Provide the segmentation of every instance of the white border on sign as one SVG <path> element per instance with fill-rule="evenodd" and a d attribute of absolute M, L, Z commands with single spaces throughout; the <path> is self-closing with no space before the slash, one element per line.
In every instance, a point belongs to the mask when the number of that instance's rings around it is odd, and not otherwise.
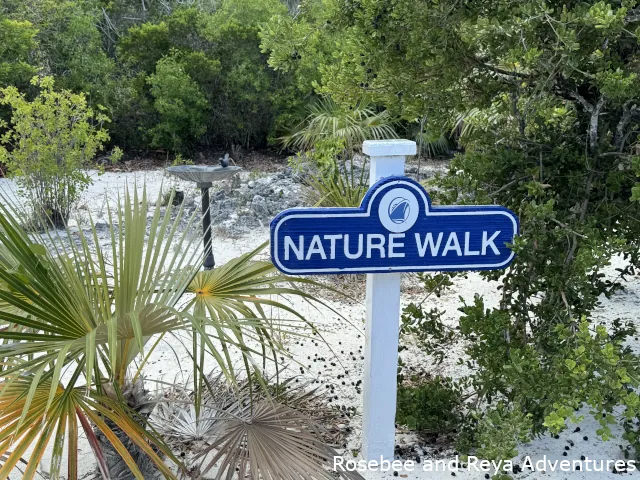
<path fill-rule="evenodd" d="M 389 183 L 376 190 L 369 200 L 366 212 L 343 213 L 338 215 L 332 214 L 322 214 L 318 213 L 312 214 L 304 213 L 287 215 L 280 219 L 274 229 L 273 236 L 274 240 L 273 253 L 273 261 L 281 271 L 292 274 L 331 273 L 368 272 L 384 272 L 427 271 L 468 270 L 479 270 L 493 268 L 498 269 L 510 263 L 516 253 L 512 251 L 507 259 L 497 264 L 453 265 L 455 266 L 431 265 L 384 267 L 356 267 L 346 268 L 292 269 L 284 267 L 278 257 L 278 229 L 284 221 L 295 218 L 308 218 L 371 217 L 371 206 L 379 193 L 386 190 L 391 186 L 403 185 L 417 191 L 424 201 L 426 216 L 445 216 L 468 215 L 474 216 L 495 215 L 504 215 L 512 221 L 514 234 L 518 229 L 517 222 L 510 212 L 501 210 L 472 212 L 472 211 L 447 212 L 443 211 L 432 211 L 428 200 L 423 190 L 412 183 L 401 180 L 397 180 Z M 437 206 L 438 210 L 461 208 L 459 206 Z"/>

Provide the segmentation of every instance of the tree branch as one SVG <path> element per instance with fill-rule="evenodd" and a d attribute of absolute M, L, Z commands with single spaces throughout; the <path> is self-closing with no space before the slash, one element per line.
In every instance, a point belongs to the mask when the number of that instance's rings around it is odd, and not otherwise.
<path fill-rule="evenodd" d="M 586 99 L 574 91 L 567 91 L 568 95 L 573 99 L 578 101 L 583 107 L 587 112 L 592 113 L 594 109 L 594 106 L 587 102 Z"/>
<path fill-rule="evenodd" d="M 590 122 L 588 131 L 589 147 L 590 152 L 595 152 L 597 147 L 598 135 L 599 118 L 602 108 L 605 103 L 605 97 L 601 96 L 595 105 L 590 104 L 587 100 L 575 91 L 568 91 L 569 96 L 571 97 L 581 104 L 585 111 L 591 114 Z"/>
<path fill-rule="evenodd" d="M 624 24 L 627 25 L 630 23 L 632 23 L 640 21 L 640 9 L 631 9 L 627 14 L 624 20 Z"/>
<path fill-rule="evenodd" d="M 616 128 L 614 136 L 614 145 L 617 150 L 621 152 L 624 147 L 624 142 L 626 137 L 625 130 L 627 126 L 631 120 L 634 114 L 638 112 L 638 107 L 635 103 L 631 106 L 632 100 L 628 100 L 623 106 L 623 114 Z"/>
<path fill-rule="evenodd" d="M 604 105 L 605 101 L 604 96 L 601 96 L 596 105 L 591 113 L 591 117 L 589 131 L 589 146 L 592 153 L 596 151 L 597 147 L 598 139 L 598 134 L 599 118 L 601 110 Z"/>

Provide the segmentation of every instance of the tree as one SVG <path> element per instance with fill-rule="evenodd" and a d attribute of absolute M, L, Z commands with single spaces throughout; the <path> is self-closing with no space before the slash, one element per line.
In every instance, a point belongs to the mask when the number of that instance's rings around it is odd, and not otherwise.
<path fill-rule="evenodd" d="M 156 73 L 148 77 L 148 82 L 151 87 L 151 94 L 154 99 L 154 106 L 160 117 L 160 121 L 151 131 L 152 145 L 165 147 L 178 152 L 185 144 L 203 134 L 206 130 L 209 105 L 204 95 L 196 83 L 192 80 L 175 56 L 163 58 L 156 64 Z"/>
<path fill-rule="evenodd" d="M 0 17 L 0 87 L 5 87 L 10 85 L 14 85 L 20 87 L 24 87 L 28 85 L 28 81 L 36 74 L 37 67 L 30 63 L 30 57 L 33 51 L 36 49 L 37 43 L 35 39 L 37 32 L 36 28 L 29 21 L 18 21 Z"/>
<path fill-rule="evenodd" d="M 17 176 L 19 184 L 25 189 L 32 207 L 35 220 L 46 226 L 49 221 L 60 228 L 66 224 L 73 206 L 82 192 L 91 182 L 84 169 L 109 138 L 108 132 L 101 126 L 109 120 L 103 113 L 96 113 L 88 106 L 84 94 L 74 94 L 68 90 L 54 91 L 54 80 L 50 77 L 33 77 L 32 84 L 40 87 L 40 94 L 30 101 L 13 86 L 0 89 L 0 105 L 8 105 L 12 111 L 10 126 L 0 139 L 0 162 L 6 163 L 11 173 Z"/>
<path fill-rule="evenodd" d="M 286 478 L 293 469 L 301 479 L 332 478 L 325 468 L 336 453 L 320 441 L 309 420 L 295 411 L 269 401 L 256 406 L 238 400 L 224 406 L 229 410 L 212 424 L 209 411 L 205 419 L 199 416 L 210 387 L 205 371 L 211 358 L 219 366 L 222 378 L 237 387 L 238 376 L 230 351 L 240 352 L 253 390 L 265 382 L 261 365 L 286 353 L 278 340 L 283 319 L 275 322 L 264 313 L 272 309 L 290 313 L 288 334 L 311 325 L 304 317 L 273 297 L 284 294 L 314 300 L 278 273 L 270 262 L 255 260 L 264 245 L 211 271 L 201 272 L 199 214 L 186 215 L 184 206 L 159 209 L 148 219 L 149 203 L 145 192 L 128 191 L 108 208 L 110 245 L 91 242 L 99 236 L 93 225 L 89 232 L 46 232 L 41 236 L 50 248 L 35 242 L 20 225 L 20 212 L 10 207 L 4 197 L 0 203 L 0 314 L 3 364 L 0 386 L 0 454 L 3 458 L 0 477 L 7 478 L 17 464 L 27 457 L 23 478 L 34 478 L 47 447 L 53 448 L 49 471 L 51 478 L 60 478 L 64 448 L 68 453 L 66 478 L 78 479 L 78 437 L 82 429 L 96 457 L 102 478 L 178 478 L 164 461 L 172 461 L 185 475 L 188 471 L 149 422 L 149 396 L 144 387 L 143 366 L 165 335 L 175 333 L 190 337 L 196 421 L 209 421 L 205 453 L 213 450 L 231 474 L 242 467 L 243 477 L 248 468 L 253 479 L 264 478 L 267 473 Z M 246 446 L 229 441 L 228 432 L 234 430 L 240 437 L 248 430 L 256 449 L 246 456 Z M 341 473 L 344 478 L 361 478 L 358 474 Z M 262 448 L 274 456 L 265 461 Z"/>
<path fill-rule="evenodd" d="M 619 274 L 623 277 L 639 265 L 640 211 L 637 182 L 639 162 L 636 147 L 640 122 L 640 93 L 638 79 L 640 8 L 636 0 L 570 2 L 533 0 L 515 1 L 340 0 L 325 3 L 318 0 L 309 3 L 325 5 L 320 16 L 275 24 L 273 36 L 289 34 L 286 44 L 269 43 L 271 64 L 278 68 L 295 68 L 289 52 L 292 43 L 298 50 L 336 36 L 332 57 L 321 57 L 316 92 L 329 95 L 338 103 L 350 107 L 365 98 L 409 122 L 425 117 L 427 131 L 455 131 L 463 154 L 457 156 L 432 196 L 439 203 L 497 203 L 513 209 L 521 219 L 521 234 L 513 247 L 519 256 L 507 272 L 486 274 L 487 281 L 499 281 L 503 295 L 499 310 L 462 307 L 475 320 L 466 326 L 484 354 L 496 353 L 495 362 L 480 363 L 473 381 L 481 400 L 503 395 L 516 405 L 518 388 L 505 373 L 516 366 L 518 354 L 526 350 L 543 363 L 551 364 L 562 349 L 566 333 L 553 333 L 557 324 L 578 332 L 582 318 L 590 314 L 601 294 L 612 294 L 621 284 L 603 280 L 602 271 L 613 255 L 624 255 L 630 266 Z M 541 397 L 526 389 L 531 398 L 520 407 L 532 415 L 533 431 L 561 428 L 575 407 L 594 400 L 594 411 L 606 411 L 611 406 L 586 396 L 584 391 L 569 389 L 553 406 L 540 388 Z M 501 335 L 508 340 L 498 348 L 481 326 L 501 317 Z M 608 399 L 626 405 L 630 419 L 636 415 L 633 399 L 619 390 Z M 419 308 L 408 312 L 409 317 L 434 319 Z M 635 443 L 638 437 L 632 425 L 627 425 L 627 439 Z M 630 333 L 623 327 L 613 330 L 614 339 Z M 307 38 L 304 32 L 314 29 L 322 33 Z M 557 370 L 544 372 L 550 380 Z M 598 388 L 607 389 L 604 379 Z"/>

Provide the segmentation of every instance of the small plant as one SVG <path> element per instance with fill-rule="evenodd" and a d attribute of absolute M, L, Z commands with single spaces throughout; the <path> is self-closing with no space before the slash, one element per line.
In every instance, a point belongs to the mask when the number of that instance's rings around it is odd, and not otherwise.
<path fill-rule="evenodd" d="M 517 448 L 519 444 L 530 440 L 532 427 L 531 414 L 524 413 L 519 404 L 507 405 L 500 401 L 495 408 L 482 417 L 477 427 L 477 443 L 479 447 L 475 453 L 483 459 L 502 461 L 515 457 L 518 453 Z"/>
<path fill-rule="evenodd" d="M 49 445 L 52 452 L 49 470 L 51 478 L 60 478 L 64 449 L 68 450 L 67 478 L 77 478 L 78 436 L 81 428 L 96 457 L 102 478 L 177 478 L 165 461 L 186 470 L 164 440 L 150 429 L 148 400 L 143 381 L 145 364 L 166 335 L 190 335 L 195 416 L 201 415 L 209 383 L 202 372 L 206 361 L 216 362 L 225 379 L 235 385 L 238 371 L 231 356 L 239 352 L 247 376 L 253 377 L 258 391 L 267 362 L 274 363 L 286 352 L 277 339 L 282 328 L 295 335 L 314 328 L 304 316 L 274 298 L 285 294 L 311 301 L 315 299 L 295 286 L 292 278 L 278 274 L 272 263 L 255 259 L 265 244 L 210 271 L 199 271 L 202 261 L 199 247 L 198 213 L 187 215 L 183 208 L 156 209 L 149 219 L 146 192 L 129 194 L 128 188 L 109 212 L 110 247 L 91 241 L 99 236 L 94 224 L 90 230 L 46 232 L 42 235 L 51 249 L 37 243 L 21 228 L 18 215 L 0 194 L 0 339 L 3 343 L 0 385 L 0 430 L 5 438 L 0 449 L 0 478 L 6 478 L 19 463 L 27 462 L 23 478 L 33 478 Z M 257 413 L 238 405 L 243 421 L 228 420 L 228 427 L 240 432 L 247 425 L 268 422 L 290 445 L 299 444 L 298 452 L 305 451 L 306 432 L 290 432 L 282 414 L 297 422 L 297 416 L 286 409 L 272 410 L 272 404 L 263 402 Z M 234 444 L 220 449 L 225 462 L 232 464 L 243 446 Z M 280 454 L 289 455 L 282 463 L 271 457 L 252 472 L 257 480 L 260 469 L 272 471 L 271 459 L 286 466 L 291 450 L 279 448 Z M 268 318 L 267 312 L 284 312 L 288 318 Z M 314 283 L 301 278 L 294 283 Z M 299 478 L 312 478 L 302 472 Z M 28 462 L 22 456 L 29 451 Z"/>
<path fill-rule="evenodd" d="M 364 168 L 359 175 L 354 173 L 353 169 L 349 170 L 340 169 L 338 166 L 326 172 L 315 174 L 308 180 L 308 187 L 306 190 L 307 201 L 317 207 L 356 207 L 360 206 L 361 202 L 369 187 L 368 180 L 364 174 Z"/>
<path fill-rule="evenodd" d="M 0 105 L 8 105 L 12 110 L 10 126 L 0 120 L 0 126 L 9 128 L 0 138 L 0 163 L 7 164 L 11 173 L 16 176 L 19 184 L 26 192 L 35 217 L 58 228 L 65 224 L 75 203 L 91 181 L 84 168 L 109 139 L 107 131 L 101 126 L 110 120 L 102 113 L 95 113 L 88 105 L 84 94 L 75 94 L 67 90 L 55 91 L 53 77 L 34 77 L 30 83 L 41 88 L 39 94 L 31 102 L 13 86 L 0 89 Z M 117 161 L 121 156 L 120 149 L 114 149 L 112 161 Z"/>
<path fill-rule="evenodd" d="M 346 151 L 343 140 L 327 138 L 319 141 L 314 149 L 307 152 L 303 155 L 299 154 L 291 159 L 289 163 L 295 171 L 302 173 L 306 168 L 312 172 L 307 179 L 306 198 L 307 202 L 315 206 L 330 207 L 358 207 L 368 188 L 368 171 L 366 167 L 366 159 L 360 167 L 356 167 L 352 156 L 345 160 Z"/>
<path fill-rule="evenodd" d="M 194 163 L 192 159 L 186 158 L 183 157 L 182 154 L 178 153 L 179 154 L 176 154 L 174 159 L 171 164 L 172 166 L 193 165 Z"/>
<path fill-rule="evenodd" d="M 221 373 L 207 377 L 207 387 L 199 413 L 190 388 L 180 385 L 165 393 L 150 418 L 151 424 L 176 448 L 194 455 L 188 470 L 199 475 L 191 478 L 200 478 L 213 468 L 217 467 L 218 477 L 240 471 L 237 478 L 335 478 L 330 472 L 332 460 L 337 453 L 322 441 L 327 432 L 319 424 L 337 420 L 341 410 L 328 409 L 323 391 L 312 390 L 292 378 L 279 383 L 270 383 L 276 379 L 270 377 L 267 388 L 257 392 L 252 386 L 256 378 L 239 380 L 236 387 L 232 388 Z M 340 478 L 362 479 L 358 473 L 338 472 Z"/>
<path fill-rule="evenodd" d="M 410 379 L 407 384 L 403 383 L 401 375 L 397 396 L 396 422 L 407 426 L 411 429 L 429 433 L 433 432 L 444 433 L 451 432 L 457 429 L 463 420 L 462 406 L 462 394 L 461 387 L 455 383 L 452 379 L 438 376 L 432 379 L 422 380 L 416 378 Z"/>

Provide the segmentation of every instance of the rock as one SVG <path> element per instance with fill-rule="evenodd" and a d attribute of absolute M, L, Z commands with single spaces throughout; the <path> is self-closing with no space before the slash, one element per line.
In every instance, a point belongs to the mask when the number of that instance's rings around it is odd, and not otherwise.
<path fill-rule="evenodd" d="M 255 186 L 255 181 L 249 181 L 247 185 L 247 186 L 249 189 L 253 189 Z"/>
<path fill-rule="evenodd" d="M 225 198 L 226 194 L 225 190 L 221 190 L 223 189 L 216 191 L 213 195 L 213 199 L 216 200 L 220 200 L 224 198 Z"/>
<path fill-rule="evenodd" d="M 195 201 L 194 197 L 189 196 L 184 199 L 183 204 L 185 208 L 186 209 L 193 208 L 195 205 Z"/>
<path fill-rule="evenodd" d="M 254 213 L 259 216 L 269 216 L 269 211 L 266 200 L 263 196 L 259 195 L 255 195 L 252 200 L 250 209 Z"/>
<path fill-rule="evenodd" d="M 211 210 L 212 220 L 216 223 L 229 219 L 235 212 L 237 208 L 237 203 L 235 199 L 231 198 L 223 198 L 222 200 L 213 202 L 211 205 Z"/>

